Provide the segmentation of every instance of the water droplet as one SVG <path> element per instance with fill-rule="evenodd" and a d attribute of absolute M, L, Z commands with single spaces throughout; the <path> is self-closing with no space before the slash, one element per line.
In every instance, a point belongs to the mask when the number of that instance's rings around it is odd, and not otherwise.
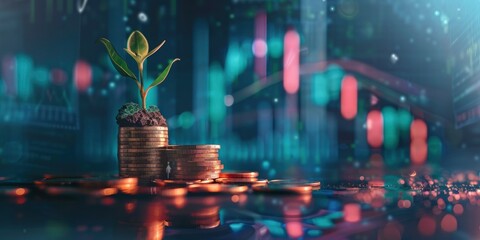
<path fill-rule="evenodd" d="M 390 56 L 390 61 L 394 64 L 399 60 L 398 56 L 394 53 L 393 52 Z"/>
<path fill-rule="evenodd" d="M 138 19 L 142 22 L 146 22 L 148 21 L 148 17 L 145 13 L 141 12 L 138 14 Z"/>

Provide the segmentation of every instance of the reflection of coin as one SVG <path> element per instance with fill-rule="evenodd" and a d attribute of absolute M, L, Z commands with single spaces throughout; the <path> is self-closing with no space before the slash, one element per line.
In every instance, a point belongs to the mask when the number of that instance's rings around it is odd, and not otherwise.
<path fill-rule="evenodd" d="M 254 184 L 253 186 L 252 184 L 252 189 L 254 192 L 271 193 L 283 193 L 302 194 L 311 194 L 312 190 L 312 186 L 300 185 L 279 185 L 259 184 Z"/>
<path fill-rule="evenodd" d="M 193 184 L 188 186 L 188 190 L 189 192 L 198 193 L 227 193 L 236 194 L 243 193 L 249 190 L 247 186 L 240 186 L 226 185 L 211 183 L 213 184 Z"/>

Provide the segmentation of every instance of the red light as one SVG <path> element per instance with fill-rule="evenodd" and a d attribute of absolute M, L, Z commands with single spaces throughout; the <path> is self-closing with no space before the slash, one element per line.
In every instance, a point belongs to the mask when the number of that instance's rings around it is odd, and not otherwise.
<path fill-rule="evenodd" d="M 77 61 L 74 67 L 74 82 L 76 87 L 79 92 L 83 92 L 87 90 L 90 86 L 92 82 L 92 71 L 91 67 L 87 62 L 80 60 L 78 61 Z"/>
<path fill-rule="evenodd" d="M 446 214 L 441 221 L 441 227 L 443 231 L 448 232 L 455 232 L 457 229 L 457 222 L 456 217 L 450 214 Z"/>
<path fill-rule="evenodd" d="M 354 203 L 350 203 L 345 205 L 343 210 L 344 212 L 344 220 L 347 222 L 356 222 L 360 221 L 361 217 L 361 209 L 359 204 Z"/>
<path fill-rule="evenodd" d="M 422 216 L 418 224 L 418 229 L 421 234 L 425 236 L 430 236 L 434 234 L 436 229 L 436 223 L 434 218 L 429 216 Z"/>
<path fill-rule="evenodd" d="M 411 143 L 410 150 L 410 157 L 413 164 L 418 164 L 420 165 L 425 163 L 427 157 L 428 151 L 428 147 L 427 143 L 423 140 L 419 139 L 413 139 Z"/>
<path fill-rule="evenodd" d="M 341 112 L 342 116 L 346 119 L 352 119 L 356 116 L 357 112 L 357 92 L 358 88 L 357 81 L 354 76 L 348 75 L 346 76 L 345 76 L 342 82 L 341 91 Z"/>
<path fill-rule="evenodd" d="M 283 76 L 283 83 L 285 91 L 290 94 L 294 94 L 298 92 L 299 86 L 299 65 L 300 43 L 300 39 L 298 33 L 294 30 L 290 30 L 285 34 L 284 41 L 284 58 L 283 63 L 284 67 Z"/>
<path fill-rule="evenodd" d="M 267 74 L 267 62 L 266 55 L 268 50 L 266 42 L 267 32 L 267 16 L 265 12 L 261 12 L 256 15 L 255 21 L 255 39 L 253 43 L 252 49 L 255 56 L 255 72 L 258 76 L 264 80 L 264 78 Z"/>
<path fill-rule="evenodd" d="M 303 235 L 302 223 L 296 221 L 286 222 L 286 230 L 289 237 L 294 239 L 301 238 Z"/>
<path fill-rule="evenodd" d="M 367 129 L 367 141 L 371 147 L 380 147 L 383 143 L 383 117 L 381 112 L 377 110 L 372 110 L 367 116 L 367 121 L 366 125 Z"/>
<path fill-rule="evenodd" d="M 412 122 L 410 127 L 411 133 L 411 137 L 412 141 L 415 139 L 421 139 L 425 141 L 426 141 L 427 137 L 427 127 L 426 123 L 422 120 L 421 119 L 417 119 Z"/>

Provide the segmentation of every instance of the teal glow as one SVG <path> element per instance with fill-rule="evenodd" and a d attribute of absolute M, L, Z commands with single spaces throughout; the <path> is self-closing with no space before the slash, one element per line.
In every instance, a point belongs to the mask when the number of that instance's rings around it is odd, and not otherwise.
<path fill-rule="evenodd" d="M 210 67 L 209 72 L 209 83 L 208 85 L 209 89 L 208 93 L 209 99 L 209 114 L 211 121 L 216 122 L 216 123 L 221 122 L 224 118 L 226 114 L 226 107 L 224 103 L 225 89 L 225 85 L 224 74 L 221 66 L 217 63 L 213 63 Z"/>
<path fill-rule="evenodd" d="M 147 107 L 152 105 L 156 105 L 155 106 L 158 104 L 158 94 L 159 88 L 157 87 L 155 88 L 153 88 L 150 90 L 146 99 L 146 103 Z M 151 82 L 153 81 L 153 78 L 149 78 L 145 80 L 150 83 Z M 92 68 L 94 78 L 92 79 L 95 79 L 95 73 L 96 71 L 94 67 L 93 70 Z M 139 97 L 139 102 L 141 102 L 140 95 Z M 132 85 L 131 87 L 133 87 Z"/>
<path fill-rule="evenodd" d="M 244 71 L 247 66 L 247 60 L 245 56 L 243 54 L 242 50 L 238 44 L 236 43 L 231 43 L 228 49 L 226 57 L 225 67 L 225 71 L 226 77 L 228 81 L 234 81 L 238 76 L 240 74 Z"/>
<path fill-rule="evenodd" d="M 280 222 L 272 220 L 261 220 L 260 223 L 264 224 L 268 229 L 270 233 L 274 236 L 279 237 L 286 236 L 286 233 L 282 226 L 282 225 Z"/>
<path fill-rule="evenodd" d="M 327 77 L 329 84 L 330 96 L 330 100 L 338 100 L 340 92 L 341 87 L 341 83 L 344 76 L 344 70 L 339 66 L 334 64 L 330 64 L 325 71 L 325 76 Z"/>
<path fill-rule="evenodd" d="M 33 78 L 34 82 L 39 86 L 44 87 L 48 86 L 49 82 L 49 73 L 48 69 L 41 67 L 34 69 Z"/>
<path fill-rule="evenodd" d="M 437 158 L 441 157 L 443 145 L 440 139 L 436 136 L 432 136 L 428 138 L 427 146 L 428 144 L 428 153 L 429 157 Z"/>
<path fill-rule="evenodd" d="M 399 109 L 397 112 L 397 119 L 398 129 L 403 132 L 405 131 L 409 132 L 411 123 L 413 119 L 413 118 L 410 112 L 404 109 Z"/>
<path fill-rule="evenodd" d="M 233 232 L 238 232 L 243 228 L 245 224 L 241 223 L 233 223 L 229 225 Z"/>
<path fill-rule="evenodd" d="M 314 224 L 320 228 L 323 229 L 333 228 L 334 226 L 334 224 L 329 218 L 323 217 L 312 218 L 313 225 Z"/>
<path fill-rule="evenodd" d="M 15 72 L 17 84 L 17 92 L 19 97 L 24 100 L 29 99 L 33 89 L 32 79 L 33 65 L 33 60 L 29 57 L 25 55 L 21 54 L 16 56 L 15 61 Z"/>
<path fill-rule="evenodd" d="M 192 127 L 195 122 L 195 117 L 192 113 L 187 111 L 182 113 L 178 116 L 178 125 L 183 128 L 186 129 L 188 129 Z"/>
<path fill-rule="evenodd" d="M 317 237 L 321 235 L 323 233 L 319 230 L 308 230 L 307 233 L 308 236 L 313 237 Z"/>
<path fill-rule="evenodd" d="M 269 39 L 267 44 L 268 46 L 268 54 L 273 58 L 279 58 L 282 56 L 283 52 L 283 42 L 281 38 L 277 38 L 275 37 Z"/>
<path fill-rule="evenodd" d="M 316 73 L 318 74 L 313 75 L 312 80 L 311 94 L 312 100 L 315 104 L 321 106 L 325 106 L 329 101 L 329 87 L 328 80 L 325 76 L 325 75 L 321 73 Z"/>
<path fill-rule="evenodd" d="M 399 136 L 397 128 L 397 116 L 396 111 L 394 108 L 390 107 L 384 107 L 382 110 L 384 133 L 384 147 L 387 149 L 393 149 L 397 147 L 399 140 Z"/>
<path fill-rule="evenodd" d="M 326 217 L 333 220 L 341 219 L 345 216 L 344 215 L 342 211 L 335 211 L 337 212 L 333 212 L 327 215 Z"/>

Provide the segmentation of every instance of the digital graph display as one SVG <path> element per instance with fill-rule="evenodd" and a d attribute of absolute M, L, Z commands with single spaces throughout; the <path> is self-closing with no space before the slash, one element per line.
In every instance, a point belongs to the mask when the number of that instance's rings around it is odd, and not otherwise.
<path fill-rule="evenodd" d="M 450 62 L 452 67 L 452 85 L 455 122 L 457 129 L 474 123 L 480 120 L 480 41 L 480 32 L 477 25 L 480 24 L 480 16 L 478 12 L 480 9 L 480 5 L 468 1 L 464 1 L 455 9 L 458 13 L 451 20 L 450 26 L 451 36 L 451 45 L 452 57 Z"/>

